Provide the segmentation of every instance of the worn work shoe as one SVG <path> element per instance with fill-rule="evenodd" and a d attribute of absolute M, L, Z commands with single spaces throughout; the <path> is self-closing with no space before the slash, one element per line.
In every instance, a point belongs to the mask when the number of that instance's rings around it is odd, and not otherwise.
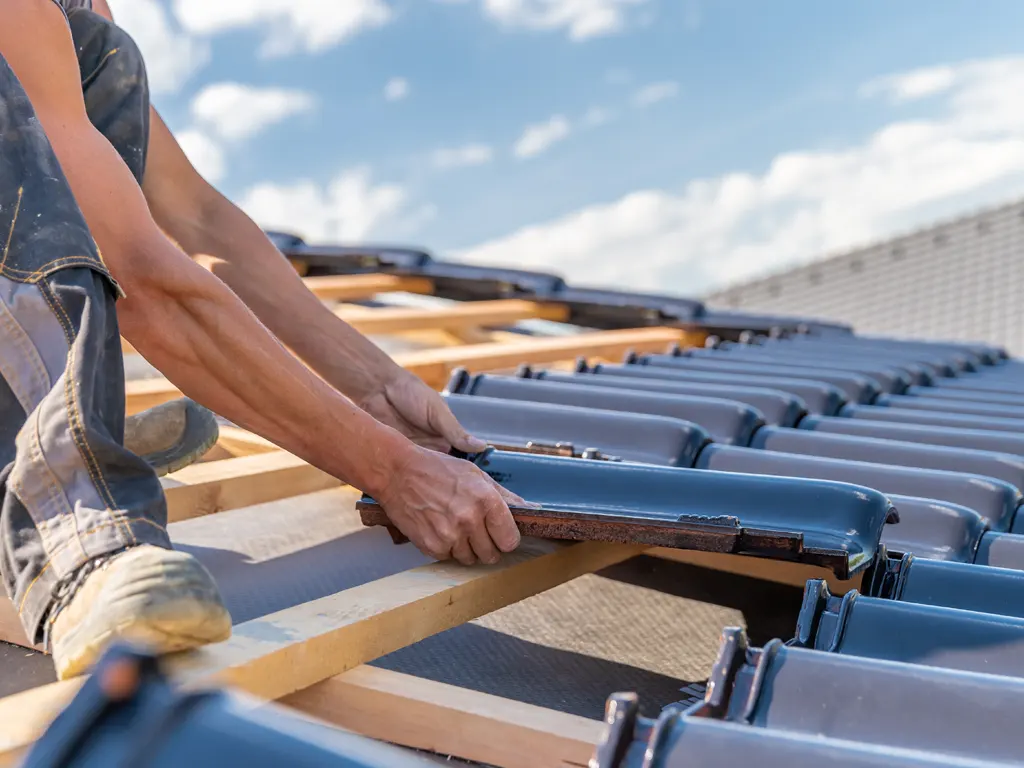
<path fill-rule="evenodd" d="M 176 471 L 195 462 L 213 447 L 219 437 L 219 429 L 214 413 L 187 398 L 180 398 L 152 408 L 129 417 L 125 421 L 125 447 L 148 462 L 158 476 Z"/>
<path fill-rule="evenodd" d="M 171 653 L 225 640 L 231 635 L 231 620 L 212 577 L 192 555 L 149 545 L 139 545 L 118 553 L 87 575 L 62 608 L 58 607 L 49 631 L 50 646 L 58 678 L 65 679 L 79 675 L 93 666 L 109 642 L 119 640 L 139 644 L 157 654 Z"/>

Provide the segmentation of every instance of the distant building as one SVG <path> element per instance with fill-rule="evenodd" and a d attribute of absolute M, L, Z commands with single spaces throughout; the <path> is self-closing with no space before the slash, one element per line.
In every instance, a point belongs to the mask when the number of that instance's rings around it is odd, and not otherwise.
<path fill-rule="evenodd" d="M 859 333 L 956 340 L 973 340 L 1002 345 L 1013 354 L 1024 355 L 1024 200 L 994 208 L 770 276 L 723 289 L 705 297 L 709 307 L 802 316 L 847 322 Z"/>

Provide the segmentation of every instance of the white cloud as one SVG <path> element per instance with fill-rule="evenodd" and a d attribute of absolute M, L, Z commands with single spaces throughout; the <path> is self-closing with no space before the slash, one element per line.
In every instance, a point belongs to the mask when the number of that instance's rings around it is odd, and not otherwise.
<path fill-rule="evenodd" d="M 226 169 L 226 163 L 223 151 L 219 143 L 201 131 L 192 129 L 177 133 L 176 138 L 186 156 L 199 173 L 209 182 L 215 184 L 224 177 Z"/>
<path fill-rule="evenodd" d="M 193 34 L 212 35 L 236 29 L 258 27 L 265 36 L 261 53 L 271 57 L 299 52 L 318 53 L 344 42 L 363 31 L 383 26 L 393 19 L 393 11 L 385 0 L 238 0 L 174 0 L 174 9 L 183 26 Z"/>
<path fill-rule="evenodd" d="M 486 164 L 493 160 L 493 151 L 490 146 L 483 144 L 468 144 L 460 147 L 448 148 L 442 148 L 434 151 L 431 156 L 431 160 L 434 166 L 441 169 L 475 166 Z"/>
<path fill-rule="evenodd" d="M 531 158 L 544 152 L 554 144 L 566 138 L 571 132 L 570 122 L 562 115 L 554 115 L 546 122 L 527 126 L 514 147 L 514 155 L 521 159 Z"/>
<path fill-rule="evenodd" d="M 741 172 L 693 181 L 680 188 L 639 190 L 612 202 L 590 206 L 552 221 L 533 225 L 464 251 L 460 256 L 478 262 L 557 270 L 573 281 L 693 294 L 863 243 L 906 228 L 924 225 L 936 217 L 1024 192 L 1024 103 L 1007 95 L 1024 92 L 1024 57 L 966 63 L 952 67 L 953 81 L 933 118 L 892 122 L 857 144 L 833 151 L 814 150 L 779 153 L 763 173 Z"/>
<path fill-rule="evenodd" d="M 264 88 L 232 82 L 221 82 L 209 85 L 197 94 L 191 105 L 192 116 L 200 124 L 225 141 L 238 141 L 246 139 L 272 125 L 297 114 L 311 111 L 316 104 L 313 95 L 302 91 L 279 88 Z"/>
<path fill-rule="evenodd" d="M 239 204 L 261 227 L 282 229 L 298 233 L 310 241 L 350 241 L 361 240 L 398 220 L 402 214 L 407 200 L 407 194 L 401 185 L 375 183 L 368 168 L 354 168 L 340 173 L 324 187 L 309 180 L 302 180 L 287 184 L 263 183 L 250 188 L 240 197 Z M 427 216 L 426 209 L 421 209 L 412 216 Z"/>
<path fill-rule="evenodd" d="M 640 107 L 645 107 L 675 97 L 678 92 L 678 84 L 672 81 L 662 81 L 647 85 L 637 90 L 634 94 L 633 98 L 636 105 Z"/>
<path fill-rule="evenodd" d="M 207 43 L 188 35 L 174 24 L 162 5 L 156 0 L 108 0 L 111 10 L 119 26 L 129 33 L 141 50 L 145 58 L 150 88 L 154 95 L 177 92 L 192 75 L 204 67 L 209 62 L 210 52 Z"/>
<path fill-rule="evenodd" d="M 879 78 L 868 82 L 861 89 L 861 94 L 866 97 L 884 95 L 896 103 L 910 101 L 945 92 L 952 88 L 957 77 L 963 71 L 947 65 L 919 69 L 904 73 Z"/>
<path fill-rule="evenodd" d="M 408 94 L 410 89 L 408 81 L 404 78 L 398 77 L 394 77 L 387 82 L 384 89 L 384 96 L 387 101 L 398 101 L 404 99 Z"/>
<path fill-rule="evenodd" d="M 545 31 L 556 30 L 566 30 L 570 39 L 581 41 L 618 32 L 625 27 L 629 10 L 646 4 L 649 0 L 479 0 L 484 13 L 499 24 L 507 28 Z"/>

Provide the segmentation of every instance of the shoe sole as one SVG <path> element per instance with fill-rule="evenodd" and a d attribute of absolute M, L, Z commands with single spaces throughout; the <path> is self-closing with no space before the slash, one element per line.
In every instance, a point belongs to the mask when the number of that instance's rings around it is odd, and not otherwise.
<path fill-rule="evenodd" d="M 118 625 L 95 635 L 73 655 L 65 657 L 61 664 L 54 664 L 58 680 L 66 680 L 80 676 L 92 668 L 109 645 L 116 640 L 127 642 L 158 655 L 162 655 L 191 650 L 228 639 L 231 634 L 212 634 L 198 637 L 188 635 L 181 630 L 196 623 L 190 619 L 155 622 L 134 620 Z"/>
<path fill-rule="evenodd" d="M 196 462 L 212 449 L 219 438 L 219 425 L 214 414 L 206 409 L 191 402 L 186 405 L 186 424 L 184 433 L 177 443 L 170 448 L 160 452 L 143 456 L 144 460 L 153 468 L 158 477 L 178 471 Z M 195 442 L 195 447 L 190 450 L 184 448 Z"/>

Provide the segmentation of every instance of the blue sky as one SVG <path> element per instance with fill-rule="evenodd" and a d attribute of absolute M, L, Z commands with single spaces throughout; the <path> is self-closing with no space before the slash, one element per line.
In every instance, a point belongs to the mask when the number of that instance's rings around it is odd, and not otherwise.
<path fill-rule="evenodd" d="M 443 255 L 561 271 L 577 282 L 698 293 L 1024 192 L 1024 107 L 1011 106 L 1024 82 L 1020 29 L 1024 29 L 1024 2 L 990 0 L 981 14 L 965 2 L 869 0 L 855 4 L 729 0 L 110 0 L 116 16 L 136 37 L 151 62 L 156 104 L 198 167 L 263 225 L 291 228 L 311 240 L 385 240 L 417 243 Z"/>

